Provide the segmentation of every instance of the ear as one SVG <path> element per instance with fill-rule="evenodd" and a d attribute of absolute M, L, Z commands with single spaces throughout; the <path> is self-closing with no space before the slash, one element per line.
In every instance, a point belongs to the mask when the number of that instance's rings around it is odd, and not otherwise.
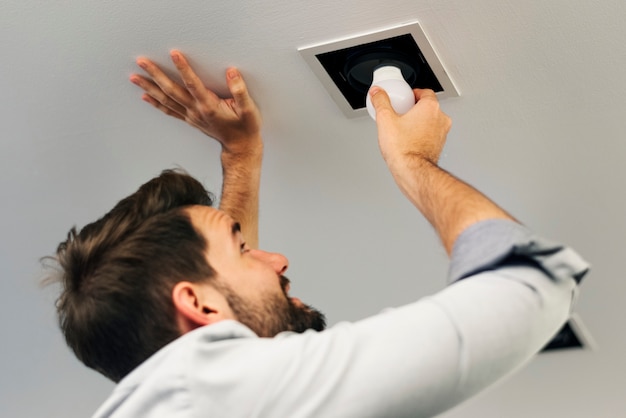
<path fill-rule="evenodd" d="M 216 290 L 208 284 L 204 283 L 194 283 L 183 281 L 176 284 L 172 291 L 172 298 L 176 311 L 177 320 L 179 328 L 183 334 L 199 327 L 217 322 L 223 319 L 221 305 L 217 299 Z"/>

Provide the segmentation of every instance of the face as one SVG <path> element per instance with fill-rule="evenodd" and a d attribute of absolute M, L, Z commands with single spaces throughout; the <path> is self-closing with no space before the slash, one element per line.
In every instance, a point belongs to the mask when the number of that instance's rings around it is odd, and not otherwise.
<path fill-rule="evenodd" d="M 225 213 L 210 207 L 202 206 L 193 206 L 188 210 L 194 227 L 203 234 L 208 243 L 207 260 L 216 273 L 215 286 L 224 297 L 235 319 L 247 326 L 261 337 L 272 337 L 283 331 L 303 332 L 308 329 L 323 330 L 325 326 L 325 319 L 323 314 L 289 295 L 289 280 L 283 275 L 288 267 L 288 261 L 283 255 L 249 248 L 244 240 L 238 224 Z"/>

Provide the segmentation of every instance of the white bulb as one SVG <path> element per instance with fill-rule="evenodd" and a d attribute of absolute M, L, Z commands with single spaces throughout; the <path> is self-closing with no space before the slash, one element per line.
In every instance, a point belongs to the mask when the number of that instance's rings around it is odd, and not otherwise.
<path fill-rule="evenodd" d="M 373 74 L 373 79 L 371 87 L 377 86 L 385 90 L 389 97 L 393 108 L 397 114 L 403 114 L 409 111 L 415 104 L 415 97 L 412 89 L 409 84 L 405 81 L 399 68 L 391 65 L 377 68 Z M 366 104 L 367 110 L 372 119 L 376 120 L 376 112 L 371 101 L 369 93 L 366 98 Z"/>

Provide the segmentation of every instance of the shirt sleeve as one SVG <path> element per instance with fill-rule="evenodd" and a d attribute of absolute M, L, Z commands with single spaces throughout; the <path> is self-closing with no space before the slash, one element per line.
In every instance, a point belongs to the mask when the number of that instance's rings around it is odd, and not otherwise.
<path fill-rule="evenodd" d="M 509 221 L 491 220 L 476 224 L 464 231 L 455 244 L 450 272 L 450 285 L 437 294 L 355 323 L 341 323 L 326 331 L 285 336 L 267 344 L 266 365 L 275 372 L 266 385 L 272 393 L 263 404 L 272 414 L 293 416 L 392 417 L 430 417 L 449 409 L 512 373 L 530 361 L 568 319 L 578 284 L 589 267 L 573 250 L 535 236 L 524 227 Z"/>
<path fill-rule="evenodd" d="M 529 229 L 515 222 L 499 219 L 495 219 L 476 223 L 463 232 L 454 244 L 449 272 L 449 281 L 454 282 L 476 274 L 480 272 L 495 269 L 499 266 L 519 262 L 525 262 L 533 264 L 555 279 L 566 278 L 573 278 L 578 284 L 589 269 L 589 265 L 576 253 L 571 249 L 562 245 L 534 235 Z"/>

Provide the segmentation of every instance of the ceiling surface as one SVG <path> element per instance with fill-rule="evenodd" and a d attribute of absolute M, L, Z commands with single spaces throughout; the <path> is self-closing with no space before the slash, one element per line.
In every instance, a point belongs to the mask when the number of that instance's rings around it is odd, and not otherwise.
<path fill-rule="evenodd" d="M 172 72 L 167 52 L 174 47 L 186 53 L 208 87 L 225 93 L 224 70 L 232 64 L 240 68 L 264 116 L 265 157 L 261 191 L 261 247 L 288 256 L 293 294 L 326 312 L 331 324 L 344 320 L 356 320 L 433 293 L 444 286 L 448 261 L 432 230 L 397 189 L 379 154 L 374 123 L 368 118 L 346 119 L 298 52 L 297 48 L 419 20 L 462 96 L 441 101 L 454 123 L 440 164 L 482 190 L 534 230 L 573 246 L 593 264 L 575 309 L 597 344 L 596 350 L 576 350 L 541 355 L 514 377 L 442 416 L 447 417 L 616 417 L 626 410 L 623 318 L 626 283 L 621 277 L 626 219 L 626 146 L 623 140 L 626 121 L 625 34 L 626 1 L 504 0 L 272 1 L 50 1 L 20 0 L 0 3 L 0 90 L 4 98 L 1 105 L 0 178 L 2 201 L 0 224 L 1 311 L 2 331 L 0 389 L 1 417 L 82 417 L 90 415 L 111 391 L 114 385 L 80 364 L 67 349 L 56 324 L 53 307 L 58 288 L 38 286 L 43 275 L 38 257 L 52 254 L 71 226 L 91 222 L 164 168 L 183 167 L 217 193 L 220 187 L 219 148 L 213 140 L 142 102 L 140 91 L 128 81 L 136 56 L 149 56 Z"/>

